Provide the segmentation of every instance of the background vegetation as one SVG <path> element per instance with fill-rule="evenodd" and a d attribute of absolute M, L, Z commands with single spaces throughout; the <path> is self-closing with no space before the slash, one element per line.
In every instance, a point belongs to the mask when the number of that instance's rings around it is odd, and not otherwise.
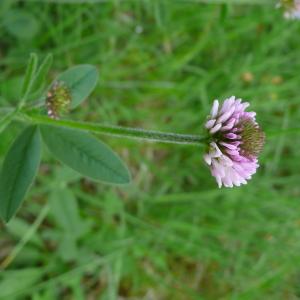
<path fill-rule="evenodd" d="M 257 112 L 258 120 L 267 133 L 267 142 L 261 157 L 261 167 L 248 186 L 231 189 L 218 189 L 202 159 L 203 150 L 196 147 L 142 143 L 121 139 L 102 137 L 129 164 L 133 177 L 133 183 L 122 189 L 83 179 L 76 173 L 54 161 L 45 151 L 38 178 L 16 218 L 7 225 L 1 225 L 0 251 L 1 268 L 0 277 L 0 299 L 32 299 L 36 300 L 69 299 L 181 299 L 300 299 L 300 177 L 299 126 L 300 116 L 299 79 L 300 69 L 300 22 L 284 20 L 272 1 L 234 1 L 223 1 L 139 0 L 126 1 L 114 0 L 91 4 L 71 4 L 1 0 L 0 5 L 0 106 L 11 106 L 19 101 L 19 91 L 29 53 L 35 51 L 42 57 L 51 52 L 55 56 L 50 80 L 72 65 L 86 63 L 96 65 L 100 73 L 100 82 L 92 96 L 71 115 L 72 119 L 195 134 L 200 132 L 213 100 L 235 95 L 251 102 L 251 108 Z M 11 131 L 5 131 L 0 138 L 0 154 L 2 158 L 13 138 Z M 16 122 L 10 127 L 17 135 L 22 125 Z M 280 129 L 297 128 L 282 134 L 276 134 Z"/>

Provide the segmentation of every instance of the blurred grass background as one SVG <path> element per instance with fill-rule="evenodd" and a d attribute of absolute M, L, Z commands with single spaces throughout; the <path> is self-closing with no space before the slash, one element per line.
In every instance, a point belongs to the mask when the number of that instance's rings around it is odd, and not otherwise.
<path fill-rule="evenodd" d="M 219 189 L 202 160 L 202 150 L 192 146 L 152 144 L 126 140 L 100 137 L 119 153 L 129 166 L 133 175 L 133 183 L 125 188 L 116 188 L 87 180 L 52 160 L 45 150 L 38 178 L 16 218 L 6 226 L 1 225 L 0 251 L 0 299 L 28 299 L 41 300 L 64 299 L 142 299 L 148 300 L 231 299 L 300 299 L 300 169 L 299 135 L 295 134 L 267 135 L 267 142 L 261 157 L 261 167 L 248 186 L 231 189 Z M 267 132 L 299 127 L 300 117 L 299 79 L 300 69 L 300 22 L 285 21 L 273 1 L 261 1 L 260 5 L 253 5 L 256 1 L 208 1 L 201 3 L 196 1 L 162 0 L 102 1 L 96 4 L 66 4 L 0 0 L 0 106 L 10 106 L 18 103 L 19 89 L 29 53 L 35 51 L 42 57 L 51 52 L 55 55 L 50 81 L 60 72 L 76 64 L 95 64 L 100 72 L 100 82 L 92 96 L 69 117 L 73 119 L 193 134 L 200 133 L 213 100 L 235 95 L 249 101 L 253 110 L 257 111 L 258 121 Z M 0 154 L 2 158 L 11 141 L 22 125 L 15 123 L 0 136 Z"/>

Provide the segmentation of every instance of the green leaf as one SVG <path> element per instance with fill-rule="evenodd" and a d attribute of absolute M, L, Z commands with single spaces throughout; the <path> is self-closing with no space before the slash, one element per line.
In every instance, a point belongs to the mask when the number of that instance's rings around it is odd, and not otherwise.
<path fill-rule="evenodd" d="M 72 96 L 72 100 L 71 107 L 74 108 L 87 98 L 96 86 L 99 76 L 96 67 L 89 65 L 79 65 L 69 69 L 61 74 L 56 78 L 56 81 L 64 81 L 70 90 Z"/>
<path fill-rule="evenodd" d="M 39 92 L 41 88 L 43 88 L 46 78 L 47 75 L 52 65 L 53 60 L 53 56 L 52 54 L 48 54 L 40 66 L 33 81 L 31 91 L 32 93 Z"/>
<path fill-rule="evenodd" d="M 83 131 L 48 125 L 40 125 L 42 136 L 51 153 L 59 160 L 80 173 L 90 178 L 108 183 L 121 184 L 130 183 L 130 175 L 127 168 L 116 154 L 107 146 L 86 132 Z"/>
<path fill-rule="evenodd" d="M 19 39 L 26 40 L 32 39 L 38 32 L 39 30 L 40 24 L 35 17 L 35 16 L 30 13 L 20 9 L 11 9 L 6 12 L 3 17 L 2 22 L 3 25 L 10 34 Z"/>
<path fill-rule="evenodd" d="M 19 135 L 9 150 L 4 160 L 0 175 L 0 216 L 7 223 L 16 212 L 20 205 L 35 177 L 39 166 L 41 153 L 41 145 L 40 134 L 37 126 L 29 126 Z"/>
<path fill-rule="evenodd" d="M 26 99 L 26 97 L 29 93 L 31 89 L 34 78 L 36 71 L 38 62 L 38 58 L 36 54 L 35 53 L 31 53 L 30 56 L 26 71 L 24 80 L 22 88 L 21 97 L 24 98 L 21 104 L 22 105 L 23 105 Z"/>

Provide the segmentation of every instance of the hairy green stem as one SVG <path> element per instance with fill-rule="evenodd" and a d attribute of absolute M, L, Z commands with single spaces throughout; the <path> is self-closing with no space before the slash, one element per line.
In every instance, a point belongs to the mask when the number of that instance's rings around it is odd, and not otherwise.
<path fill-rule="evenodd" d="M 151 141 L 169 143 L 181 144 L 198 145 L 202 144 L 206 142 L 206 137 L 198 135 L 192 135 L 171 133 L 134 128 L 126 127 L 105 125 L 92 123 L 80 122 L 68 120 L 55 120 L 48 117 L 34 114 L 23 114 L 23 117 L 27 118 L 31 121 L 36 123 L 50 125 L 56 125 L 65 127 L 69 128 L 78 129 L 89 131 L 100 134 L 108 135 L 112 136 L 130 138 Z"/>
<path fill-rule="evenodd" d="M 137 139 L 160 142 L 182 144 L 199 145 L 207 142 L 207 138 L 199 135 L 192 135 L 171 133 L 133 128 L 117 126 L 113 126 L 94 123 L 81 122 L 68 120 L 54 120 L 42 115 L 27 110 L 23 110 L 13 118 L 23 121 L 25 120 L 42 124 L 55 125 L 84 130 L 100 134 L 109 135 L 117 137 L 133 138 Z M 298 134 L 300 133 L 300 126 L 295 128 L 291 128 L 271 130 L 265 130 L 268 139 L 276 138 L 281 135 Z M 4 108 L 0 108 L 0 113 L 12 113 L 16 109 L 12 107 L 8 107 Z"/>

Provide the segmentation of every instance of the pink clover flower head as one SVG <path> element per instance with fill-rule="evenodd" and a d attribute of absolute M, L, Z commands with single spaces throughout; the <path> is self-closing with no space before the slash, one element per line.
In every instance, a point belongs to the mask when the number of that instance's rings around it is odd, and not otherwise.
<path fill-rule="evenodd" d="M 281 0 L 278 4 L 277 6 L 284 9 L 284 18 L 292 20 L 299 19 L 300 19 L 300 0 Z"/>
<path fill-rule="evenodd" d="M 219 187 L 225 186 L 226 187 L 240 186 L 242 184 L 246 184 L 251 178 L 259 166 L 258 161 L 258 156 L 264 146 L 265 135 L 255 120 L 256 112 L 249 112 L 245 111 L 250 104 L 232 96 L 224 101 L 221 106 L 218 100 L 214 100 L 211 112 L 205 125 L 207 131 L 209 136 L 209 144 L 208 149 L 204 156 L 205 162 L 209 165 L 212 175 L 215 177 Z"/>

